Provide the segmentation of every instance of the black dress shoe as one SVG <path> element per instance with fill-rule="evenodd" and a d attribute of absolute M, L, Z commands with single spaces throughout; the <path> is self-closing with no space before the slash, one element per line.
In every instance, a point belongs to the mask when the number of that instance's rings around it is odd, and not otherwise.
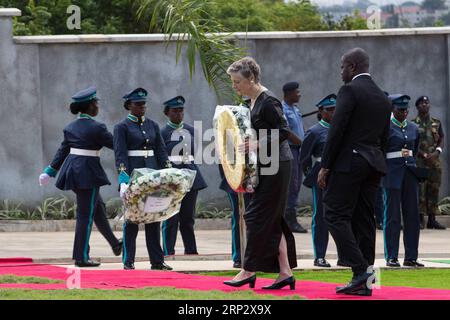
<path fill-rule="evenodd" d="M 233 268 L 238 268 L 239 270 L 242 266 L 241 262 L 239 261 L 233 263 Z"/>
<path fill-rule="evenodd" d="M 135 270 L 135 266 L 134 263 L 125 263 L 123 269 L 126 270 Z"/>
<path fill-rule="evenodd" d="M 391 267 L 401 267 L 401 266 L 397 259 L 388 259 L 386 263 L 386 266 Z"/>
<path fill-rule="evenodd" d="M 424 267 L 424 264 L 420 263 L 416 260 L 404 260 L 403 265 L 403 266 L 410 267 Z"/>
<path fill-rule="evenodd" d="M 290 290 L 295 290 L 295 279 L 292 275 L 291 277 L 285 279 L 281 281 L 273 283 L 272 285 L 262 287 L 262 289 L 269 290 L 276 290 L 284 288 L 284 287 L 289 285 L 290 286 Z"/>
<path fill-rule="evenodd" d="M 347 264 L 340 260 L 337 261 L 337 266 L 345 267 L 349 267 L 351 266 Z"/>
<path fill-rule="evenodd" d="M 120 239 L 119 238 L 118 243 L 116 246 L 112 247 L 112 250 L 115 256 L 120 256 L 122 252 L 123 245 L 123 241 L 124 240 Z"/>
<path fill-rule="evenodd" d="M 427 224 L 427 228 L 429 229 L 444 230 L 447 228 L 438 222 L 439 221 L 433 220 L 435 221 L 429 221 Z"/>
<path fill-rule="evenodd" d="M 235 280 L 230 280 L 222 282 L 226 285 L 234 287 L 240 287 L 248 283 L 250 288 L 254 288 L 255 287 L 256 277 L 256 273 L 255 275 L 239 281 Z"/>
<path fill-rule="evenodd" d="M 323 258 L 319 258 L 314 260 L 314 266 L 321 267 L 326 267 L 328 268 L 332 266 Z"/>
<path fill-rule="evenodd" d="M 383 224 L 381 223 L 377 223 L 376 229 L 377 228 L 379 230 L 383 230 Z"/>
<path fill-rule="evenodd" d="M 294 224 L 289 225 L 289 227 L 291 231 L 291 232 L 296 233 L 307 233 L 309 232 L 298 223 L 296 223 Z"/>
<path fill-rule="evenodd" d="M 352 280 L 345 286 L 342 286 L 336 287 L 336 293 L 339 294 L 357 295 L 370 296 L 372 295 L 372 291 L 371 289 L 367 287 L 367 280 L 374 274 L 368 273 L 364 273 L 358 276 L 354 276 Z"/>
<path fill-rule="evenodd" d="M 88 261 L 77 261 L 75 262 L 75 266 L 80 267 L 97 267 L 101 265 L 99 262 L 97 262 L 90 260 L 86 260 Z"/>
<path fill-rule="evenodd" d="M 151 266 L 151 270 L 165 270 L 169 271 L 174 269 L 168 265 L 167 264 L 163 262 L 164 263 L 156 264 Z"/>

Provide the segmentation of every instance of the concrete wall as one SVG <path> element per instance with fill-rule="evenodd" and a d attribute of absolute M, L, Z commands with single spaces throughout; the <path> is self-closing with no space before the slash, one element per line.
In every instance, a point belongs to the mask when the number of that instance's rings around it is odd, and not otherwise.
<path fill-rule="evenodd" d="M 187 98 L 185 115 L 187 123 L 202 119 L 204 129 L 209 129 L 217 101 L 214 94 L 207 85 L 199 69 L 191 82 L 186 61 L 175 62 L 175 47 L 172 43 L 166 48 L 163 35 L 113 35 L 22 37 L 12 37 L 12 15 L 18 15 L 18 11 L 0 9 L 0 164 L 1 168 L 0 199 L 15 199 L 30 204 L 40 201 L 43 197 L 63 193 L 52 186 L 40 188 L 37 183 L 38 174 L 51 160 L 61 141 L 63 127 L 74 118 L 68 110 L 71 94 L 92 84 L 97 85 L 101 101 L 101 110 L 97 120 L 106 123 L 109 129 L 126 116 L 120 97 L 129 90 L 139 86 L 147 88 L 151 93 L 148 115 L 162 125 L 165 121 L 161 106 L 162 101 L 180 94 Z M 448 116 L 449 86 L 449 28 L 429 29 L 404 29 L 350 32 L 288 32 L 235 34 L 240 41 L 245 38 L 250 54 L 255 57 L 262 67 L 263 83 L 281 97 L 281 87 L 286 81 L 300 80 L 302 92 L 301 109 L 305 113 L 314 110 L 314 103 L 331 92 L 337 92 L 342 83 L 340 79 L 340 56 L 355 45 L 364 48 L 370 53 L 373 78 L 387 92 L 408 93 L 414 100 L 424 93 L 431 97 L 433 115 L 445 122 L 444 131 L 449 134 Z M 199 194 L 202 202 L 226 203 L 225 194 L 218 189 L 219 179 L 217 167 L 204 165 L 200 167 L 210 187 Z M 114 168 L 112 151 L 105 151 L 101 160 L 113 185 L 102 189 L 103 198 L 117 196 L 116 174 Z M 447 166 L 449 154 L 445 148 L 443 156 L 444 172 L 442 195 L 448 195 L 448 174 Z M 304 187 L 301 192 L 301 201 L 310 201 L 310 191 Z M 315 122 L 314 116 L 305 120 L 306 128 Z M 412 107 L 411 118 L 417 112 Z"/>

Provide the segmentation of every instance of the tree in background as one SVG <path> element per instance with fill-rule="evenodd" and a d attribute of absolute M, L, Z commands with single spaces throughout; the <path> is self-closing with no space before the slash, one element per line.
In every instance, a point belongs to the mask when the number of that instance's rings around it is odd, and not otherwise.
<path fill-rule="evenodd" d="M 421 5 L 422 8 L 425 9 L 433 11 L 436 10 L 443 10 L 447 9 L 445 2 L 445 0 L 424 0 Z"/>
<path fill-rule="evenodd" d="M 137 13 L 142 1 L 125 0 L 15 0 L 0 0 L 0 7 L 15 7 L 22 10 L 22 16 L 15 19 L 15 35 L 69 34 L 115 34 L 161 32 L 163 19 L 161 17 L 151 30 L 148 30 L 150 15 L 143 16 L 137 20 Z M 219 0 L 213 1 L 205 0 L 205 10 L 210 18 L 214 19 L 230 32 L 244 31 L 307 31 L 353 29 L 363 27 L 356 17 L 348 17 L 336 23 L 332 27 L 321 14 L 318 7 L 307 0 L 286 3 L 282 0 Z M 81 30 L 69 30 L 65 24 L 69 15 L 66 11 L 69 5 L 78 5 L 81 9 Z M 150 4 L 146 9 L 152 11 L 153 9 Z M 425 0 L 429 1 L 441 1 L 439 0 Z"/>
<path fill-rule="evenodd" d="M 215 92 L 220 102 L 224 98 L 237 98 L 229 83 L 229 77 L 226 71 L 230 64 L 244 55 L 244 50 L 233 43 L 226 29 L 217 19 L 210 15 L 208 9 L 211 2 L 204 0 L 140 0 L 138 14 L 139 18 L 150 18 L 149 29 L 159 31 L 167 35 L 167 44 L 174 39 L 176 43 L 176 61 L 178 62 L 184 48 L 188 63 L 191 79 L 196 69 L 197 56 L 205 78 L 209 85 Z"/>
<path fill-rule="evenodd" d="M 353 15 L 346 15 L 337 22 L 333 18 L 333 16 L 329 13 L 324 14 L 323 20 L 327 27 L 326 30 L 342 31 L 347 30 L 361 30 L 368 29 L 367 25 L 367 21 L 361 16 L 358 10 L 354 10 Z"/>

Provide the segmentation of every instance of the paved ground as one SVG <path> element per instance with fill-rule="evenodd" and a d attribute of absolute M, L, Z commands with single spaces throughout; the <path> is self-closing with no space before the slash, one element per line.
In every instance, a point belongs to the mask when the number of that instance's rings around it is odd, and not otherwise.
<path fill-rule="evenodd" d="M 71 263 L 71 256 L 74 232 L 28 233 L 0 233 L 0 258 L 11 257 L 29 257 L 38 262 L 61 264 L 67 265 Z M 177 239 L 176 253 L 175 257 L 169 257 L 165 260 L 178 271 L 223 270 L 231 269 L 231 230 L 204 231 L 200 230 L 196 232 L 199 256 L 184 256 L 181 238 Z M 419 258 L 423 260 L 434 259 L 450 259 L 450 230 L 441 231 L 437 230 L 423 230 L 421 234 L 419 254 Z M 103 262 L 102 268 L 117 269 L 122 267 L 120 257 L 114 257 L 107 243 L 98 232 L 93 232 L 91 238 L 91 256 Z M 311 233 L 306 234 L 295 234 L 299 268 L 312 268 L 313 251 L 311 237 Z M 149 265 L 144 238 L 144 232 L 140 232 L 138 236 L 136 258 L 136 267 L 140 269 L 147 269 Z M 382 231 L 377 231 L 377 266 L 384 266 L 383 241 Z M 336 265 L 336 246 L 331 238 L 327 257 L 333 265 Z M 450 264 L 431 263 L 425 262 L 430 267 L 450 267 Z M 403 249 L 401 244 L 400 249 L 400 259 L 403 255 Z M 121 233 L 116 233 L 119 238 Z"/>

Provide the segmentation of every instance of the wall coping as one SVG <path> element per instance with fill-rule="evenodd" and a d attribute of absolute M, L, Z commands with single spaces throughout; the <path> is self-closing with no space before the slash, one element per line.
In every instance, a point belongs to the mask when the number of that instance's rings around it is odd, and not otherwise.
<path fill-rule="evenodd" d="M 0 17 L 8 17 L 21 16 L 21 10 L 13 8 L 0 8 Z"/>
<path fill-rule="evenodd" d="M 344 38 L 355 37 L 403 36 L 432 35 L 443 35 L 450 34 L 450 27 L 431 27 L 427 28 L 405 28 L 389 29 L 367 30 L 337 31 L 290 32 L 292 31 L 270 32 L 239 32 L 228 35 L 233 39 L 244 40 L 285 39 L 308 38 L 333 38 L 340 37 Z M 115 35 L 91 34 L 89 35 L 66 35 L 44 36 L 19 36 L 13 37 L 16 44 L 59 44 L 82 43 L 115 43 L 138 42 L 165 42 L 168 36 L 164 34 L 125 34 Z M 172 42 L 176 40 L 178 35 L 174 35 Z"/>

